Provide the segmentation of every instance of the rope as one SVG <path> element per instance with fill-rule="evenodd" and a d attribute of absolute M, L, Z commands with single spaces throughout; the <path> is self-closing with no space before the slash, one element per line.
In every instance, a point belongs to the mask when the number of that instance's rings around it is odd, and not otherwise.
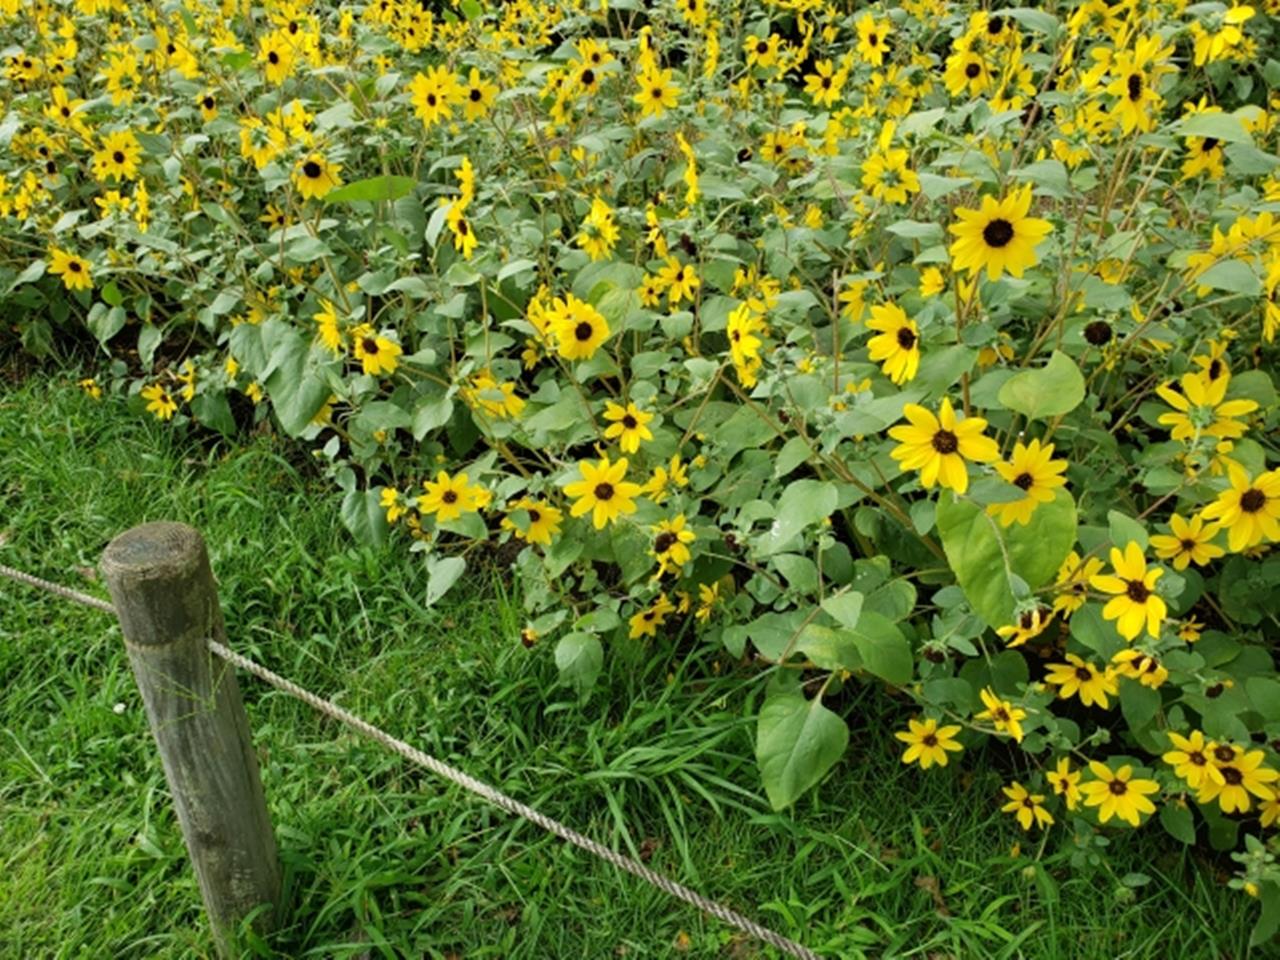
<path fill-rule="evenodd" d="M 313 693 L 214 640 L 208 639 L 207 644 L 213 654 L 371 739 L 407 760 L 432 772 L 508 812 L 531 822 L 545 830 L 720 920 L 800 960 L 821 960 L 813 951 L 670 879 L 639 862 L 595 841 L 473 777 L 393 736 L 328 700 Z M 114 607 L 108 602 L 0 564 L 0 575 L 106 612 L 115 613 Z"/>
<path fill-rule="evenodd" d="M 110 613 L 116 613 L 113 605 L 109 602 L 98 598 L 34 576 L 0 563 L 0 575 L 21 583 L 61 596 L 69 600 Z"/>

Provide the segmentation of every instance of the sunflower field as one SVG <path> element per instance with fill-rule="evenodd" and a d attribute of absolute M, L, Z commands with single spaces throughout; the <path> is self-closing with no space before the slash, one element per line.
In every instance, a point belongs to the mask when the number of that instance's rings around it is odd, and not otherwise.
<path fill-rule="evenodd" d="M 611 0 L 322 3 L 233 0 L 0 0 L 0 290 L 6 338 L 36 357 L 92 347 L 97 369 L 79 388 L 126 396 L 139 415 L 228 436 L 269 428 L 297 439 L 332 480 L 344 522 L 358 541 L 395 541 L 429 572 L 428 606 L 479 562 L 508 565 L 528 613 L 522 640 L 588 703 L 603 661 L 616 646 L 672 642 L 729 669 L 769 674 L 756 716 L 759 776 L 776 809 L 815 789 L 849 746 L 841 689 L 870 683 L 899 705 L 900 727 L 880 732 L 924 778 L 968 759 L 1006 765 L 1010 783 L 992 803 L 1034 837 L 1096 861 L 1117 831 L 1158 830 L 1231 858 L 1232 884 L 1262 902 L 1256 940 L 1280 927 L 1280 681 L 1272 651 L 1280 616 L 1280 420 L 1274 379 L 1280 296 L 1280 5 L 1084 0 L 1005 9 L 945 0 L 866 4 L 809 0 Z"/>

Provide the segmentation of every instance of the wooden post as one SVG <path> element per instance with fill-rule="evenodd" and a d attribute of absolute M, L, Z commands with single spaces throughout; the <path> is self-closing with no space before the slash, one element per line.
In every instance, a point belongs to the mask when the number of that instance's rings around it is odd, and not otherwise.
<path fill-rule="evenodd" d="M 280 904 L 282 875 L 248 725 L 232 667 L 209 653 L 206 638 L 226 643 L 223 620 L 204 541 L 198 531 L 184 524 L 163 522 L 134 527 L 115 538 L 104 551 L 101 564 L 122 628 L 128 654 L 160 755 L 183 834 L 219 948 L 227 957 L 236 955 L 236 929 L 256 909 L 268 905 L 255 919 L 254 926 L 262 934 L 274 929 Z"/>

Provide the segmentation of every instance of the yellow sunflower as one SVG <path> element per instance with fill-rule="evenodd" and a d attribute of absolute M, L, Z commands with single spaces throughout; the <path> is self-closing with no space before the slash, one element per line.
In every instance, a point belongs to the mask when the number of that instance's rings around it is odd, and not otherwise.
<path fill-rule="evenodd" d="M 1113 596 L 1103 609 L 1104 620 L 1117 620 L 1117 629 L 1121 636 L 1131 641 L 1142 632 L 1144 625 L 1151 636 L 1158 638 L 1161 624 L 1167 614 L 1167 604 L 1154 592 L 1155 584 L 1164 571 L 1158 567 L 1147 570 L 1145 559 L 1137 542 L 1129 541 L 1123 552 L 1114 546 L 1110 552 L 1112 575 L 1097 574 L 1090 577 L 1090 583 L 1096 589 Z"/>
<path fill-rule="evenodd" d="M 550 324 L 555 336 L 559 355 L 567 360 L 589 359 L 610 335 L 610 328 L 605 318 L 590 304 L 580 300 L 572 294 L 567 294 L 564 299 L 556 298 L 549 317 Z"/>
<path fill-rule="evenodd" d="M 903 412 L 910 423 L 892 428 L 888 433 L 900 443 L 890 454 L 904 470 L 920 470 L 922 485 L 928 489 L 937 483 L 962 495 L 967 490 L 968 482 L 967 461 L 990 462 L 999 458 L 999 450 L 994 440 L 983 435 L 987 420 L 973 416 L 958 421 L 948 398 L 943 398 L 937 416 L 922 406 L 907 403 Z"/>
<path fill-rule="evenodd" d="M 1003 527 L 1028 524 L 1038 504 L 1051 502 L 1056 495 L 1055 490 L 1067 482 L 1061 475 L 1067 468 L 1066 461 L 1052 459 L 1054 444 L 1042 445 L 1038 439 L 1033 439 L 1029 444 L 1017 443 L 1010 461 L 997 463 L 994 467 L 1006 481 L 1024 492 L 1024 497 L 1015 501 L 992 504 L 987 508 L 989 514 L 998 518 Z"/>
<path fill-rule="evenodd" d="M 977 273 L 986 268 L 988 279 L 996 280 L 1007 270 L 1012 276 L 1021 277 L 1025 269 L 1037 263 L 1035 248 L 1054 228 L 1048 221 L 1028 216 L 1032 199 L 1031 188 L 1029 184 L 998 201 L 990 196 L 983 197 L 980 209 L 958 208 L 954 211 L 960 222 L 950 225 L 948 230 L 958 238 L 948 248 L 953 258 L 953 269 Z"/>
<path fill-rule="evenodd" d="M 1251 479 L 1243 467 L 1233 461 L 1228 461 L 1229 488 L 1220 493 L 1217 499 L 1202 510 L 1201 514 L 1205 519 L 1218 520 L 1228 531 L 1228 543 L 1231 551 L 1238 552 L 1257 545 L 1265 539 L 1272 541 L 1280 540 L 1280 470 L 1271 470 Z"/>
<path fill-rule="evenodd" d="M 918 328 L 914 320 L 909 319 L 903 310 L 894 303 L 871 306 L 871 317 L 865 325 L 879 334 L 868 341 L 869 358 L 882 365 L 882 370 L 894 384 L 900 384 L 913 380 L 918 370 L 920 356 Z"/>
<path fill-rule="evenodd" d="M 580 480 L 574 481 L 564 487 L 566 495 L 575 500 L 570 511 L 572 516 L 578 517 L 591 512 L 595 529 L 600 529 L 616 520 L 620 515 L 634 513 L 636 509 L 634 499 L 642 492 L 640 484 L 625 481 L 628 460 L 624 458 L 612 463 L 607 455 L 594 464 L 585 460 L 579 463 Z"/>
<path fill-rule="evenodd" d="M 641 442 L 653 439 L 653 435 L 646 424 L 654 419 L 654 414 L 642 411 L 631 401 L 625 407 L 612 401 L 606 401 L 605 419 L 611 422 L 604 434 L 606 439 L 618 439 L 622 451 L 626 453 L 634 453 L 639 450 Z"/>
<path fill-rule="evenodd" d="M 1202 516 L 1194 515 L 1189 522 L 1175 513 L 1170 519 L 1170 534 L 1151 535 L 1150 541 L 1157 557 L 1171 561 L 1176 571 L 1182 571 L 1192 562 L 1199 566 L 1204 566 L 1214 559 L 1224 555 L 1224 549 L 1212 543 L 1221 528 L 1219 523 L 1206 524 Z"/>
<path fill-rule="evenodd" d="M 321 198 L 343 183 L 339 175 L 342 165 L 330 163 L 322 154 L 312 153 L 295 166 L 293 174 L 293 182 L 300 195 L 305 199 Z"/>

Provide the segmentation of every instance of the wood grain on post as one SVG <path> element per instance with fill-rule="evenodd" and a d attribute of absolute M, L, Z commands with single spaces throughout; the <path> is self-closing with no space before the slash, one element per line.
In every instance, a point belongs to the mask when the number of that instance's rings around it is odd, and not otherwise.
<path fill-rule="evenodd" d="M 280 903 L 281 877 L 276 847 L 248 727 L 233 669 L 208 651 L 206 638 L 225 643 L 225 630 L 205 544 L 199 532 L 184 524 L 161 522 L 138 526 L 114 538 L 102 556 L 102 569 L 114 603 L 187 846 L 220 950 L 226 955 L 234 954 L 237 928 L 246 917 L 267 905 L 254 919 L 255 929 L 264 934 L 274 928 Z"/>

